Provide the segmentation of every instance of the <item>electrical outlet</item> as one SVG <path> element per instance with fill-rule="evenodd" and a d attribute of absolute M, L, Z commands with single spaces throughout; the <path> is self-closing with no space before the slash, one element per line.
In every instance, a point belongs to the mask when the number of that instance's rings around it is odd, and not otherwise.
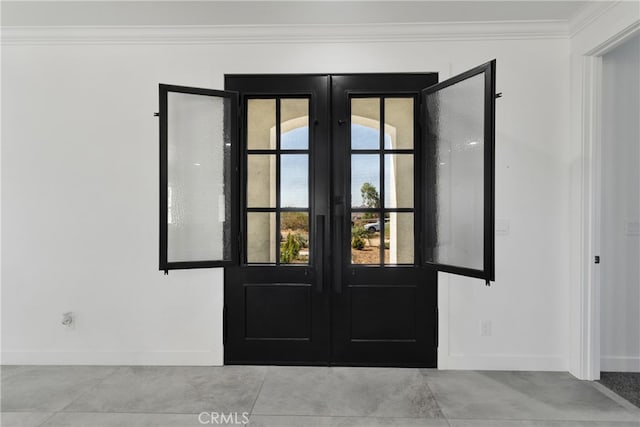
<path fill-rule="evenodd" d="M 62 325 L 69 329 L 73 329 L 75 326 L 75 317 L 73 312 L 67 312 L 62 314 Z"/>
<path fill-rule="evenodd" d="M 482 320 L 481 323 L 481 336 L 491 336 L 492 334 L 492 322 L 489 320 Z"/>

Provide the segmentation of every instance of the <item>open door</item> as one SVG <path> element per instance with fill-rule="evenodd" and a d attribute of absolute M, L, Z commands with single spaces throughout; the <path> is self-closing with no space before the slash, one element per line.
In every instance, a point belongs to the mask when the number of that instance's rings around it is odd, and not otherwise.
<path fill-rule="evenodd" d="M 228 265 L 237 261 L 237 209 L 231 195 L 236 193 L 237 137 L 238 98 L 236 92 L 230 92 L 161 84 L 159 88 L 160 122 L 160 221 L 159 268 L 165 272 L 171 269 L 214 267 Z"/>
<path fill-rule="evenodd" d="M 494 60 L 423 90 L 423 138 L 425 154 L 424 158 L 425 242 L 424 262 L 440 271 L 484 279 L 488 283 L 494 279 L 494 177 L 495 101 L 495 74 L 496 62 Z"/>

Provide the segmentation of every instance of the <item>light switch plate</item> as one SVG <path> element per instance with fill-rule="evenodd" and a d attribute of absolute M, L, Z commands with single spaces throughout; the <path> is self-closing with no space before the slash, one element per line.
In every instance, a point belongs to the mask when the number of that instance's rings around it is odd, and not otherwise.
<path fill-rule="evenodd" d="M 496 219 L 495 224 L 495 234 L 498 235 L 509 235 L 510 233 L 510 220 L 506 219 Z"/>
<path fill-rule="evenodd" d="M 629 236 L 639 236 L 640 234 L 640 222 L 638 221 L 629 221 L 628 223 L 627 221 L 627 226 L 626 235 Z"/>
<path fill-rule="evenodd" d="M 481 323 L 481 336 L 491 336 L 492 334 L 492 324 L 491 320 L 482 320 Z"/>

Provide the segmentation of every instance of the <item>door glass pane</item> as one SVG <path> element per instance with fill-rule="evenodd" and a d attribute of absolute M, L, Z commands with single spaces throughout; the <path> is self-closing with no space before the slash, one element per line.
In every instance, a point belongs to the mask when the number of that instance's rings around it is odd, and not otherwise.
<path fill-rule="evenodd" d="M 414 203 L 414 156 L 411 154 L 391 154 L 385 156 L 385 208 L 412 208 Z"/>
<path fill-rule="evenodd" d="M 414 102 L 413 98 L 385 98 L 385 110 L 384 114 L 385 120 L 385 149 L 414 149 Z"/>
<path fill-rule="evenodd" d="M 376 208 L 380 206 L 380 156 L 376 154 L 351 155 L 351 206 L 363 208 Z"/>
<path fill-rule="evenodd" d="M 351 260 L 352 264 L 380 264 L 381 258 L 380 246 L 381 226 L 378 213 L 368 212 L 353 212 L 351 215 L 352 224 L 351 233 Z"/>
<path fill-rule="evenodd" d="M 281 200 L 280 207 L 284 208 L 293 207 L 305 208 L 308 207 L 308 194 L 309 190 L 308 179 L 308 155 L 294 155 L 281 155 Z"/>
<path fill-rule="evenodd" d="M 435 158 L 426 166 L 435 168 L 435 210 L 436 214 L 435 239 L 431 262 L 482 270 L 484 266 L 484 160 L 485 77 L 483 73 L 472 77 L 427 95 L 426 99 L 429 122 L 428 130 L 432 145 L 435 149 Z"/>
<path fill-rule="evenodd" d="M 384 241 L 385 249 L 384 254 L 385 264 L 414 264 L 414 214 L 402 212 L 391 212 L 385 214 L 384 237 Z"/>
<path fill-rule="evenodd" d="M 276 149 L 276 99 L 249 99 L 247 102 L 247 149 Z"/>
<path fill-rule="evenodd" d="M 230 167 L 229 163 L 231 144 L 229 128 L 229 98 L 182 93 L 167 92 L 167 163 L 168 193 L 167 262 L 222 260 L 231 260 L 230 247 Z"/>
<path fill-rule="evenodd" d="M 246 238 L 247 246 L 247 263 L 276 263 L 276 214 L 273 212 L 247 212 L 247 234 Z"/>
<path fill-rule="evenodd" d="M 268 208 L 276 206 L 276 155 L 261 155 L 249 154 L 247 157 L 247 207 Z"/>
<path fill-rule="evenodd" d="M 358 149 L 380 149 L 380 98 L 351 98 L 351 148 L 355 150 Z"/>
<path fill-rule="evenodd" d="M 299 99 L 281 99 L 281 149 L 302 149 L 300 150 L 308 149 L 309 143 L 309 101 L 304 97 Z"/>
<path fill-rule="evenodd" d="M 308 212 L 281 212 L 280 221 L 280 234 L 281 238 L 280 247 L 280 264 L 308 264 L 310 258 L 309 221 Z"/>

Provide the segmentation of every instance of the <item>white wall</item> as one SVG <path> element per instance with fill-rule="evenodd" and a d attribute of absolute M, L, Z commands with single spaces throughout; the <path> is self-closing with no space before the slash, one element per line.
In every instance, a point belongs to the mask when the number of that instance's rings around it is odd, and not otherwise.
<path fill-rule="evenodd" d="M 640 371 L 640 262 L 640 137 L 640 36 L 636 36 L 603 56 L 602 122 L 602 223 L 601 251 L 602 261 L 600 282 L 601 288 L 601 371 Z"/>
<path fill-rule="evenodd" d="M 491 288 L 476 280 L 440 274 L 440 368 L 565 370 L 566 365 L 568 326 L 568 226 L 569 166 L 567 157 L 569 97 L 569 48 L 567 39 L 493 40 L 489 37 L 478 41 L 431 41 L 303 43 L 121 44 L 4 46 L 2 54 L 2 226 L 3 230 L 2 313 L 3 363 L 222 364 L 221 320 L 223 283 L 221 270 L 175 271 L 166 276 L 157 271 L 158 166 L 157 129 L 157 86 L 160 82 L 222 89 L 224 73 L 403 72 L 447 70 L 454 74 L 497 57 L 497 87 L 504 95 L 497 105 L 496 178 L 496 217 L 510 222 L 510 234 L 496 238 L 496 282 Z M 74 311 L 78 315 L 76 330 L 65 331 L 60 324 L 61 312 Z M 482 319 L 492 321 L 492 337 L 480 337 Z"/>

